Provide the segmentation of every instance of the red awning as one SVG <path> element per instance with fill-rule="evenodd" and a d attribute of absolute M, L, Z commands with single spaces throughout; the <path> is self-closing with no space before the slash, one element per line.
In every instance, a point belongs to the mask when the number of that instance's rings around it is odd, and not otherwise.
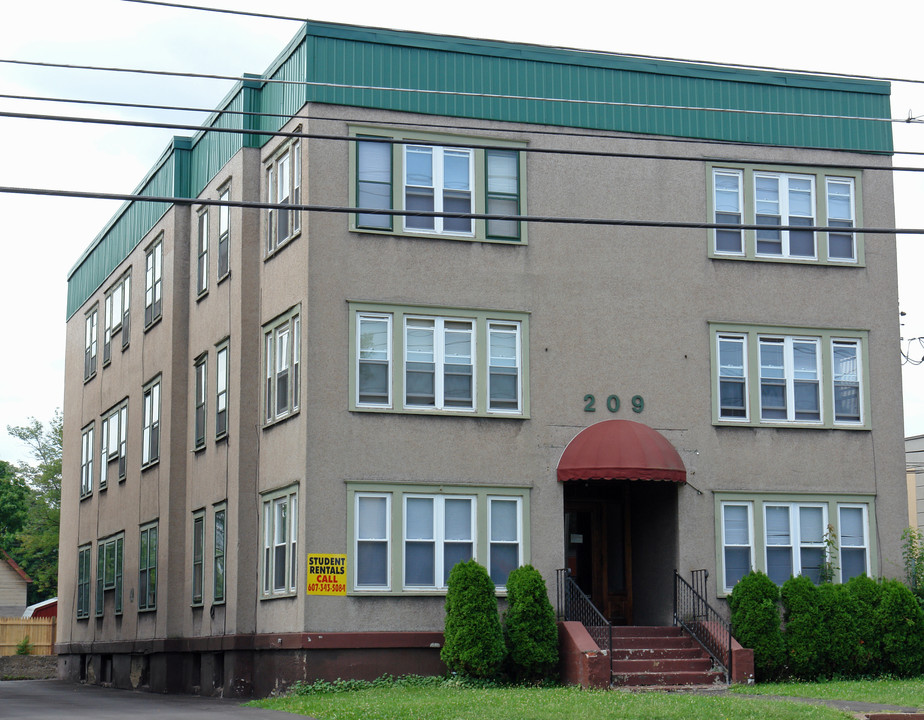
<path fill-rule="evenodd" d="M 639 422 L 613 419 L 597 423 L 581 431 L 567 446 L 558 465 L 557 476 L 559 481 L 582 480 L 653 480 L 679 482 L 686 482 L 686 471 L 682 460 L 676 450 L 667 439 L 655 430 Z"/>

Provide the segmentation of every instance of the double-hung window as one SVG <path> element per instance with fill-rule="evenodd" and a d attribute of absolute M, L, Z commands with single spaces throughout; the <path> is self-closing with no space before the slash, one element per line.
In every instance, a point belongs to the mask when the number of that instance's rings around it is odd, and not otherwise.
<path fill-rule="evenodd" d="M 84 377 L 85 381 L 90 379 L 96 374 L 97 366 L 98 340 L 98 306 L 94 306 L 85 316 L 85 348 Z"/>
<path fill-rule="evenodd" d="M 105 326 L 104 331 L 103 364 L 107 365 L 111 359 L 111 349 L 112 339 L 115 334 L 121 332 L 121 341 L 123 350 L 128 346 L 130 335 L 129 331 L 130 309 L 130 274 L 125 274 L 108 292 L 105 299 L 104 322 Z"/>
<path fill-rule="evenodd" d="M 157 522 L 140 527 L 140 534 L 139 578 L 138 601 L 138 611 L 144 611 L 156 610 L 157 585 L 158 529 Z"/>
<path fill-rule="evenodd" d="M 870 574 L 868 521 L 868 506 L 863 504 L 843 504 L 838 507 L 839 523 L 839 542 L 840 548 L 839 561 L 841 581 L 846 582 L 850 579 L 865 573 Z"/>
<path fill-rule="evenodd" d="M 724 578 L 724 587 L 730 590 L 741 578 L 752 570 L 753 560 L 753 531 L 752 508 L 751 503 L 723 503 L 722 508 L 722 540 L 721 544 L 723 556 Z"/>
<path fill-rule="evenodd" d="M 301 204 L 300 185 L 301 180 L 300 155 L 300 144 L 297 140 L 290 143 L 272 159 L 266 170 L 267 186 L 267 202 L 273 205 L 267 212 L 266 236 L 267 240 L 267 255 L 272 254 L 275 250 L 300 232 L 300 211 L 287 206 Z"/>
<path fill-rule="evenodd" d="M 796 329 L 773 327 L 748 327 L 730 324 L 713 324 L 714 416 L 717 424 L 794 425 L 851 428 L 866 428 L 867 422 L 863 354 L 867 333 L 863 331 L 835 331 L 824 329 Z"/>
<path fill-rule="evenodd" d="M 711 220 L 718 225 L 712 233 L 711 256 L 754 260 L 857 264 L 862 258 L 862 244 L 857 233 L 836 230 L 857 227 L 857 189 L 859 185 L 859 173 L 840 172 L 829 176 L 824 170 L 800 167 L 796 170 L 749 166 L 739 167 L 713 166 L 711 170 Z M 749 230 L 720 226 L 741 224 L 763 226 Z M 832 230 L 818 232 L 806 229 L 815 226 L 828 227 Z"/>
<path fill-rule="evenodd" d="M 77 619 L 87 619 L 90 615 L 90 588 L 91 558 L 92 546 L 89 544 L 78 548 L 78 561 L 77 565 L 78 571 L 77 583 L 76 616 Z"/>
<path fill-rule="evenodd" d="M 127 416 L 127 402 L 124 402 L 103 414 L 101 422 L 100 443 L 100 478 L 99 485 L 100 489 L 107 487 L 109 476 L 117 477 L 120 481 L 126 478 Z"/>
<path fill-rule="evenodd" d="M 353 362 L 351 405 L 353 409 L 373 409 L 402 412 L 425 412 L 432 411 L 481 415 L 526 415 L 528 403 L 525 380 L 527 317 L 524 313 L 473 311 L 439 308 L 400 308 L 365 303 L 353 305 L 351 343 Z"/>
<path fill-rule="evenodd" d="M 122 583 L 124 536 L 121 534 L 100 540 L 97 546 L 97 581 L 96 614 L 100 618 L 104 613 L 105 592 L 112 590 L 114 599 L 114 611 L 116 615 L 122 614 Z"/>
<path fill-rule="evenodd" d="M 295 594 L 297 578 L 298 497 L 297 488 L 290 488 L 284 490 L 264 495 L 262 501 L 263 556 L 262 561 L 262 595 L 266 598 L 283 595 Z"/>
<path fill-rule="evenodd" d="M 214 515 L 213 569 L 213 603 L 221 603 L 225 602 L 225 570 L 226 526 L 227 510 L 225 504 L 215 506 Z"/>
<path fill-rule="evenodd" d="M 521 214 L 525 194 L 519 144 L 499 142 L 497 148 L 465 147 L 467 142 L 483 146 L 485 139 L 464 138 L 427 134 L 408 136 L 397 130 L 356 128 L 355 133 L 356 142 L 353 150 L 355 179 L 351 199 L 355 207 L 368 212 L 357 212 L 353 218 L 353 227 L 358 230 L 400 232 L 482 240 L 520 241 L 525 239 L 524 229 L 516 218 Z M 397 215 L 378 212 L 392 209 L 404 211 Z M 486 214 L 495 217 L 473 219 L 471 214 Z"/>
<path fill-rule="evenodd" d="M 207 383 L 207 355 L 203 354 L 194 363 L 195 384 L 194 437 L 194 446 L 197 450 L 205 447 L 206 427 Z"/>
<path fill-rule="evenodd" d="M 142 467 L 146 467 L 159 461 L 160 431 L 161 383 L 159 378 L 143 389 L 143 424 L 142 447 Z"/>
<path fill-rule="evenodd" d="M 80 498 L 85 497 L 91 494 L 93 490 L 93 457 L 95 453 L 94 436 L 94 429 L 95 425 L 92 423 L 82 431 L 81 438 L 81 451 Z"/>
<path fill-rule="evenodd" d="M 218 221 L 217 276 L 219 282 L 230 273 L 230 206 L 226 205 L 218 205 Z M 230 186 L 226 186 L 220 193 L 219 200 L 224 203 L 230 201 Z"/>
<path fill-rule="evenodd" d="M 228 396 L 229 346 L 226 342 L 219 346 L 216 352 L 216 400 L 215 433 L 216 438 L 222 438 L 226 436 L 228 431 Z"/>
<path fill-rule="evenodd" d="M 192 543 L 192 596 L 191 601 L 193 606 L 201 606 L 203 602 L 204 561 L 205 516 L 203 511 L 199 511 L 193 514 Z"/>
<path fill-rule="evenodd" d="M 300 319 L 297 306 L 264 327 L 264 419 L 267 424 L 296 413 L 299 407 L 300 379 Z"/>
<path fill-rule="evenodd" d="M 146 251 L 145 264 L 145 302 L 144 323 L 146 329 L 162 316 L 163 249 L 163 239 L 159 239 Z"/>
<path fill-rule="evenodd" d="M 828 560 L 826 552 L 825 538 L 827 529 L 827 506 L 820 504 L 778 504 L 764 503 L 767 576 L 780 586 L 792 576 L 804 575 L 817 584 L 821 581 L 823 568 Z"/>
<path fill-rule="evenodd" d="M 525 562 L 528 554 L 525 524 L 528 490 L 464 486 L 435 488 L 424 485 L 390 487 L 369 483 L 358 483 L 351 486 L 348 524 L 352 532 L 350 584 L 353 592 L 395 592 L 412 593 L 441 592 L 446 590 L 450 572 L 457 563 L 475 559 L 485 565 L 496 587 L 503 588 L 511 571 Z"/>
<path fill-rule="evenodd" d="M 197 249 L 196 272 L 196 287 L 197 295 L 200 296 L 206 293 L 208 289 L 208 266 L 209 232 L 209 208 L 205 207 L 199 213 L 197 219 Z"/>

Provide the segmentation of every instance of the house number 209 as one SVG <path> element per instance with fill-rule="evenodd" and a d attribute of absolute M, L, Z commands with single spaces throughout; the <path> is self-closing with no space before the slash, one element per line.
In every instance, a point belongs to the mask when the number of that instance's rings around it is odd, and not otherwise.
<path fill-rule="evenodd" d="M 606 408 L 612 413 L 617 413 L 620 409 L 621 402 L 619 396 L 614 394 L 608 396 L 606 400 Z M 592 394 L 588 394 L 584 396 L 584 412 L 596 412 L 596 397 Z M 644 400 L 642 396 L 638 395 L 634 395 L 631 399 L 632 410 L 636 413 L 641 413 L 644 409 Z"/>

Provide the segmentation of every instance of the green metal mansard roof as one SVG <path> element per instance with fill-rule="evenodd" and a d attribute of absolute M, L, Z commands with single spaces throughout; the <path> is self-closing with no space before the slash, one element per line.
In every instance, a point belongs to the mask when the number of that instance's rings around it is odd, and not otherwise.
<path fill-rule="evenodd" d="M 263 75 L 249 76 L 229 93 L 195 137 L 176 137 L 134 193 L 162 197 L 195 198 L 220 169 L 242 147 L 261 147 L 269 138 L 252 131 L 276 131 L 308 101 L 438 115 L 723 141 L 892 154 L 888 82 L 722 67 L 511 43 L 350 26 L 308 21 Z M 169 209 L 169 203 L 127 202 L 94 240 L 68 275 L 68 318 L 75 313 Z M 249 130 L 251 134 L 205 132 L 214 127 Z M 277 114 L 284 117 L 229 114 L 230 110 Z"/>

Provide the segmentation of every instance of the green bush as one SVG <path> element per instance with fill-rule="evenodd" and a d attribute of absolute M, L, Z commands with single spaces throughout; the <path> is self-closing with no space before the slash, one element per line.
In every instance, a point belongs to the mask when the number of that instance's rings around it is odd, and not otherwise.
<path fill-rule="evenodd" d="M 913 594 L 905 585 L 896 580 L 887 580 L 882 582 L 882 595 L 875 621 L 879 627 L 882 645 L 883 670 L 902 677 L 913 676 L 924 673 L 924 613 Z"/>
<path fill-rule="evenodd" d="M 558 661 L 558 634 L 555 614 L 548 597 L 546 584 L 541 574 L 532 565 L 525 565 L 510 572 L 506 585 L 508 597 L 508 605 L 503 621 L 504 638 L 508 655 L 511 677 L 518 682 L 534 682 L 548 678 L 555 673 Z"/>
<path fill-rule="evenodd" d="M 882 585 L 863 574 L 849 580 L 845 587 L 856 603 L 856 629 L 859 644 L 854 664 L 855 671 L 858 676 L 866 676 L 879 672 L 881 660 L 881 636 L 875 619 L 881 601 Z"/>
<path fill-rule="evenodd" d="M 819 660 L 819 674 L 829 678 L 836 676 L 852 677 L 859 674 L 858 668 L 861 645 L 858 629 L 859 605 L 855 597 L 850 593 L 845 585 L 826 583 L 817 587 L 817 591 L 823 641 L 818 648 Z"/>
<path fill-rule="evenodd" d="M 780 617 L 778 604 L 780 595 L 779 589 L 768 576 L 758 571 L 752 571 L 741 579 L 735 586 L 729 598 L 729 603 L 734 636 L 743 646 L 754 650 L 755 678 L 760 681 L 772 680 L 780 674 L 784 660 L 784 646 L 780 626 Z"/>
<path fill-rule="evenodd" d="M 32 643 L 30 643 L 30 638 L 27 634 L 16 646 L 16 655 L 28 655 L 32 654 L 34 647 Z"/>
<path fill-rule="evenodd" d="M 823 674 L 821 650 L 827 639 L 824 635 L 818 588 L 807 577 L 799 576 L 790 579 L 784 583 L 781 589 L 785 628 L 783 635 L 786 652 L 786 660 L 790 673 L 797 678 L 809 680 L 814 679 Z"/>
<path fill-rule="evenodd" d="M 450 572 L 445 605 L 446 615 L 445 619 L 444 644 L 440 656 L 450 671 L 478 678 L 494 678 L 505 660 L 505 647 L 497 609 L 494 585 L 485 568 L 473 560 L 456 564 Z"/>

